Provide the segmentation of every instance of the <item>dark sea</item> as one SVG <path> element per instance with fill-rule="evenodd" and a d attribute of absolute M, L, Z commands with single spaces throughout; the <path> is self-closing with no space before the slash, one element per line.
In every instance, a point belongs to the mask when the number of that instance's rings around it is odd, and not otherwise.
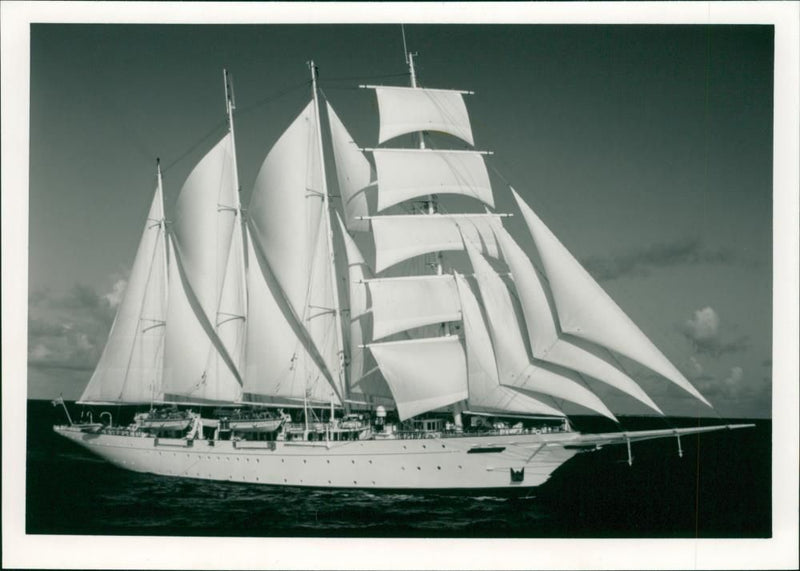
<path fill-rule="evenodd" d="M 757 428 L 682 437 L 684 456 L 679 459 L 675 438 L 633 444 L 634 466 L 628 466 L 625 446 L 614 446 L 579 455 L 556 471 L 546 484 L 529 492 L 510 495 L 484 493 L 454 494 L 319 490 L 204 481 L 140 474 L 115 468 L 52 432 L 52 425 L 65 423 L 63 409 L 52 407 L 49 401 L 28 401 L 26 488 L 26 532 L 39 534 L 305 537 L 560 538 L 771 538 L 771 421 L 756 419 Z M 668 427 L 664 420 L 625 418 L 625 429 Z M 593 419 L 577 417 L 572 424 L 578 429 L 591 432 Z M 673 426 L 696 426 L 697 420 L 673 420 Z"/>

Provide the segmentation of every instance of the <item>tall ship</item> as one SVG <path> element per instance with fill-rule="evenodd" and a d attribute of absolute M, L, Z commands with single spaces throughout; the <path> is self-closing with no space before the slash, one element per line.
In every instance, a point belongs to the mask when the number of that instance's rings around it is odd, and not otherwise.
<path fill-rule="evenodd" d="M 627 431 L 594 388 L 602 385 L 662 416 L 662 410 L 622 366 L 620 358 L 632 360 L 709 407 L 709 402 L 620 309 L 509 184 L 518 212 L 497 212 L 485 151 L 476 150 L 463 91 L 418 86 L 413 53 L 406 52 L 410 86 L 361 85 L 376 94 L 379 113 L 378 147 L 360 148 L 326 98 L 322 107 L 315 66 L 311 61 L 311 97 L 264 158 L 246 209 L 241 206 L 234 127 L 234 102 L 228 72 L 224 72 L 228 131 L 192 169 L 169 216 L 165 213 L 160 166 L 154 195 L 124 295 L 98 365 L 78 403 L 92 406 L 135 405 L 142 409 L 130 423 L 115 424 L 107 411 L 102 422 L 71 422 L 53 430 L 120 468 L 169 476 L 291 486 L 412 490 L 529 488 L 540 485 L 576 454 L 614 444 L 626 446 L 630 463 L 632 442 L 658 438 L 680 439 L 685 435 L 752 425 L 730 425 Z M 618 424 L 613 432 L 583 433 L 573 430 L 565 408 L 599 414 Z M 326 149 L 331 151 L 342 208 L 333 206 L 326 170 Z M 527 235 L 513 238 L 508 221 L 512 215 L 520 218 Z M 465 208 L 451 213 L 440 196 L 453 194 Z"/>

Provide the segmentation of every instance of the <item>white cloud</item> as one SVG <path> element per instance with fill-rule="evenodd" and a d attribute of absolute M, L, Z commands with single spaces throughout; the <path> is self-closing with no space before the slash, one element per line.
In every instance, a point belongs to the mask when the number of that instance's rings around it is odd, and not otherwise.
<path fill-rule="evenodd" d="M 127 285 L 126 279 L 118 279 L 112 287 L 112 291 L 103 295 L 104 299 L 106 299 L 110 306 L 110 307 L 115 308 L 119 305 Z"/>
<path fill-rule="evenodd" d="M 683 333 L 691 342 L 695 351 L 718 356 L 727 353 L 736 353 L 747 349 L 749 345 L 748 338 L 745 336 L 734 339 L 724 336 L 721 330 L 721 321 L 719 316 L 713 308 L 709 306 L 695 311 L 693 317 L 685 321 L 682 328 Z"/>
<path fill-rule="evenodd" d="M 715 339 L 719 332 L 719 316 L 713 308 L 708 307 L 694 311 L 694 317 L 686 321 L 685 325 L 687 333 L 695 342 L 702 343 L 706 343 Z"/>

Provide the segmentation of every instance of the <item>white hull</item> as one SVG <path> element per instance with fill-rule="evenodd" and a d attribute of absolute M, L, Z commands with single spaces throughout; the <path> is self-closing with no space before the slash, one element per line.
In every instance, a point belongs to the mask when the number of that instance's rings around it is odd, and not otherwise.
<path fill-rule="evenodd" d="M 280 441 L 233 441 L 193 440 L 107 434 L 91 434 L 66 426 L 56 426 L 55 431 L 121 468 L 160 475 L 272 485 L 372 489 L 414 489 L 418 490 L 527 488 L 542 485 L 557 468 L 574 456 L 577 451 L 563 447 L 580 439 L 579 433 L 526 434 L 498 436 L 411 439 L 359 440 L 330 442 Z"/>

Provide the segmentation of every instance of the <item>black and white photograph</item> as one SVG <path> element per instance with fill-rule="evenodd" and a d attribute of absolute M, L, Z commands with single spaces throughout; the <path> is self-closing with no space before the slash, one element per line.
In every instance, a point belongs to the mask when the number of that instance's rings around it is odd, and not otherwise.
<path fill-rule="evenodd" d="M 793 568 L 797 566 L 798 466 L 798 5 L 793 3 L 510 4 L 44 3 L 3 2 L 3 566 L 55 568 L 648 568 Z"/>

